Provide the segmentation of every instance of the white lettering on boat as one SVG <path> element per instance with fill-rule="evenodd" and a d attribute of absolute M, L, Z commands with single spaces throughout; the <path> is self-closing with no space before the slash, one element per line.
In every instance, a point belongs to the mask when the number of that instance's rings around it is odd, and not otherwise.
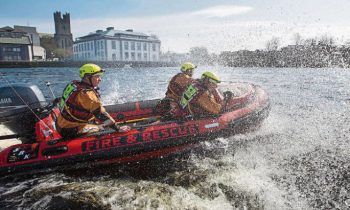
<path fill-rule="evenodd" d="M 11 98 L 0 98 L 0 104 L 5 104 L 12 103 L 12 102 Z"/>

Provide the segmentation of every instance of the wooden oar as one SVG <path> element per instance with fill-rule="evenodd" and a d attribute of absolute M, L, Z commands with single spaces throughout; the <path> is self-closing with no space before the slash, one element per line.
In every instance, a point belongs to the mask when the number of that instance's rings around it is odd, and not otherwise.
<path fill-rule="evenodd" d="M 145 122 L 150 121 L 150 122 L 152 121 L 156 121 L 161 118 L 159 117 L 161 116 L 155 116 L 157 117 L 142 118 L 130 120 L 124 121 L 119 123 L 121 124 L 125 124 L 138 122 L 145 121 Z"/>

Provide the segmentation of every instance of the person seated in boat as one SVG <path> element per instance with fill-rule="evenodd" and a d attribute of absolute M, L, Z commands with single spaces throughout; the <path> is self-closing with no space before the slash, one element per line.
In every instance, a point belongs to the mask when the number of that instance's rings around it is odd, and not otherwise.
<path fill-rule="evenodd" d="M 196 118 L 209 115 L 218 114 L 221 112 L 225 102 L 223 98 L 217 89 L 218 83 L 221 82 L 218 76 L 211 72 L 208 71 L 202 74 L 201 78 L 192 82 L 183 93 L 177 103 L 177 110 L 172 112 L 172 117 L 176 119 L 183 119 L 189 117 Z"/>
<path fill-rule="evenodd" d="M 179 105 L 178 102 L 180 99 L 182 94 L 186 89 L 194 80 L 192 77 L 193 75 L 194 69 L 198 67 L 197 66 L 190 62 L 186 62 L 181 65 L 180 71 L 181 69 L 181 72 L 175 75 L 170 81 L 168 85 L 167 90 L 165 94 L 165 98 L 159 104 L 161 112 L 164 110 L 164 113 L 161 114 L 166 117 L 166 116 L 171 117 L 172 115 L 176 115 L 177 110 L 179 109 Z"/>
<path fill-rule="evenodd" d="M 80 69 L 80 75 L 81 81 L 77 81 L 75 80 L 69 83 L 64 89 L 62 97 L 59 102 L 60 113 L 57 118 L 56 125 L 58 131 L 62 137 L 71 138 L 90 133 L 101 131 L 105 128 L 110 127 L 120 132 L 127 132 L 131 128 L 127 126 L 119 126 L 111 116 L 106 111 L 102 104 L 98 90 L 104 70 L 97 65 L 93 64 L 85 64 Z M 103 123 L 96 124 L 95 119 Z"/>

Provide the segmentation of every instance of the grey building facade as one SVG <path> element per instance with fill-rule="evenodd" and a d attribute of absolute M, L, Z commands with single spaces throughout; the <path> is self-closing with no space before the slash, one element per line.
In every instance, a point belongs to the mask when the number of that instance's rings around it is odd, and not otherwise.
<path fill-rule="evenodd" d="M 26 32 L 28 36 L 29 36 L 33 45 L 33 60 L 46 60 L 46 52 L 44 48 L 40 46 L 40 38 L 39 34 L 36 30 L 36 27 L 24 26 L 15 25 L 14 28 L 15 29 L 16 29 Z"/>
<path fill-rule="evenodd" d="M 6 26 L 7 27 L 0 28 L 0 61 L 31 61 L 33 56 L 33 45 L 30 38 L 27 34 L 26 32 Z"/>

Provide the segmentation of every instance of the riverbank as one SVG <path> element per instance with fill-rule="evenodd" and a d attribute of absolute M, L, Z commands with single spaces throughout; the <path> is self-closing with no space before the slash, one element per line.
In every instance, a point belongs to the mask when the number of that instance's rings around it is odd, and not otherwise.
<path fill-rule="evenodd" d="M 83 64 L 91 62 L 105 68 L 108 67 L 167 67 L 178 66 L 178 64 L 171 62 L 136 62 L 126 61 L 128 62 L 122 61 L 31 61 L 33 62 L 25 61 L 5 61 L 7 62 L 2 61 L 1 63 L 0 61 L 0 68 L 26 68 L 47 67 L 81 67 Z"/>

